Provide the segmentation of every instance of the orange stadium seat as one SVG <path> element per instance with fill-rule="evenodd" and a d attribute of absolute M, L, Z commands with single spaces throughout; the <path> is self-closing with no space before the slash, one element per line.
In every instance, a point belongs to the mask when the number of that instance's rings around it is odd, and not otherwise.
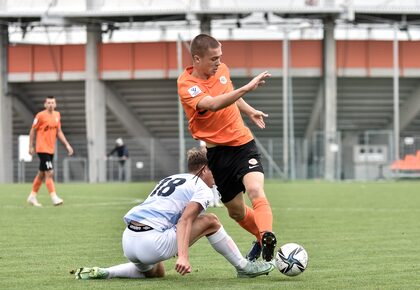
<path fill-rule="evenodd" d="M 400 170 L 401 165 L 402 161 L 403 160 L 398 160 L 394 161 L 391 165 L 391 170 Z"/>
<path fill-rule="evenodd" d="M 416 152 L 416 155 L 410 154 L 407 155 L 403 158 L 405 159 L 397 160 L 391 164 L 391 170 L 420 170 L 420 150 Z"/>

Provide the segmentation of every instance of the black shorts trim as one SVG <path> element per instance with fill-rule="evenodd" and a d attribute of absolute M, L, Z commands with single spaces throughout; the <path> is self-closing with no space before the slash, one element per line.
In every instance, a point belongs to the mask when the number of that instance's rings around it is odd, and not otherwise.
<path fill-rule="evenodd" d="M 54 154 L 42 153 L 37 153 L 38 156 L 40 160 L 39 170 L 42 171 L 46 171 L 53 170 L 53 162 Z"/>
<path fill-rule="evenodd" d="M 143 225 L 139 226 L 134 224 L 130 222 L 127 226 L 127 228 L 131 230 L 131 231 L 138 232 L 143 232 L 153 230 L 153 228 L 149 226 L 145 225 Z"/>
<path fill-rule="evenodd" d="M 240 146 L 218 146 L 211 148 L 207 148 L 208 165 L 211 170 L 215 180 L 215 182 L 221 195 L 221 200 L 225 203 L 230 201 L 238 194 L 245 191 L 245 187 L 242 180 L 245 175 L 250 172 L 259 172 L 264 173 L 263 167 L 261 161 L 260 155 L 254 140 Z"/>

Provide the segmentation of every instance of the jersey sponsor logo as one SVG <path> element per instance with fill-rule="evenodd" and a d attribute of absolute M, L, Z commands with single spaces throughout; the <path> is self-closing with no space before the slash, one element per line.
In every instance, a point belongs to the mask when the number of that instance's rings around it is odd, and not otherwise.
<path fill-rule="evenodd" d="M 46 127 L 45 125 L 44 132 L 45 132 L 49 130 L 54 130 L 58 129 L 58 126 L 51 126 L 47 125 Z"/>
<path fill-rule="evenodd" d="M 223 84 L 227 84 L 227 78 L 225 76 L 221 76 L 219 79 L 220 83 Z"/>
<path fill-rule="evenodd" d="M 200 88 L 196 85 L 188 89 L 188 91 L 192 97 L 194 97 L 198 95 L 202 92 Z"/>
<path fill-rule="evenodd" d="M 36 117 L 33 121 L 33 125 L 36 125 L 38 123 L 38 119 Z"/>

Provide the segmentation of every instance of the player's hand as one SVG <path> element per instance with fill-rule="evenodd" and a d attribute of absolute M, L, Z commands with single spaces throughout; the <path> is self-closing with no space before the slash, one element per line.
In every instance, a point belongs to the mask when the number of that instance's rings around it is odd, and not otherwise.
<path fill-rule="evenodd" d="M 178 257 L 175 267 L 175 269 L 179 274 L 184 275 L 190 273 L 191 273 L 191 266 L 188 260 L 184 258 Z"/>
<path fill-rule="evenodd" d="M 29 153 L 32 157 L 34 155 L 35 151 L 33 147 L 30 147 L 29 149 Z"/>
<path fill-rule="evenodd" d="M 265 127 L 264 117 L 268 117 L 268 114 L 265 113 L 261 111 L 257 110 L 256 110 L 251 114 L 249 116 L 250 120 L 261 129 L 264 129 Z"/>
<path fill-rule="evenodd" d="M 265 79 L 271 77 L 271 74 L 266 71 L 264 71 L 255 77 L 246 85 L 248 91 L 252 91 L 256 89 L 260 86 L 264 84 L 265 84 Z"/>
<path fill-rule="evenodd" d="M 68 152 L 68 156 L 74 155 L 73 154 L 74 152 L 72 147 L 69 145 L 67 145 L 66 148 Z"/>

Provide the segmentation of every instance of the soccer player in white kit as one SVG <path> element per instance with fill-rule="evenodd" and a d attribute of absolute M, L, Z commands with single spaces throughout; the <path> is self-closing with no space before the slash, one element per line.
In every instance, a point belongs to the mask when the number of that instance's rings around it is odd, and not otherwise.
<path fill-rule="evenodd" d="M 271 272 L 275 267 L 273 262 L 257 261 L 253 262 L 249 261 L 242 256 L 237 246 L 224 229 L 216 215 L 204 212 L 213 198 L 213 194 L 210 188 L 214 183 L 212 174 L 207 165 L 207 160 L 205 151 L 194 148 L 187 152 L 189 173 L 172 175 L 161 180 L 143 203 L 131 209 L 124 217 L 127 227 L 124 231 L 122 239 L 123 251 L 129 262 L 107 268 L 94 267 L 90 268 L 84 267 L 74 271 L 76 279 L 143 278 L 163 277 L 166 273 L 162 262 L 178 255 L 174 270 L 183 275 L 192 272 L 188 254 L 189 246 L 205 235 L 213 248 L 222 255 L 236 268 L 238 277 L 252 278 Z"/>

